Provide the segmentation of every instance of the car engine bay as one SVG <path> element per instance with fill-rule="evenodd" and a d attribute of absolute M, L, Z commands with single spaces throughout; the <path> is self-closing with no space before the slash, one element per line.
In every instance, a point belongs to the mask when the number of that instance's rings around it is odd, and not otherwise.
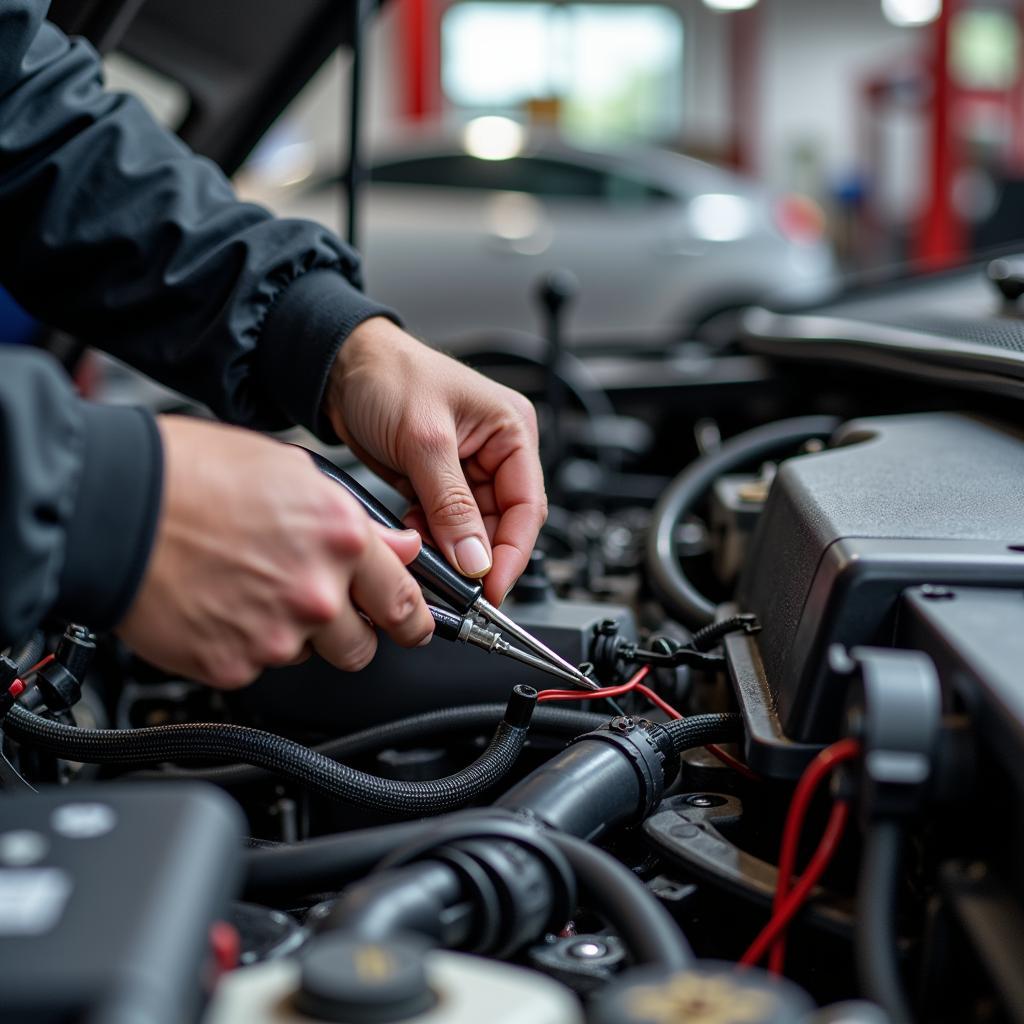
<path fill-rule="evenodd" d="M 1024 449 L 1012 377 L 986 389 L 893 369 L 882 354 L 810 359 L 807 341 L 766 344 L 763 310 L 701 342 L 575 348 L 547 362 L 540 338 L 475 338 L 462 358 L 539 402 L 552 508 L 539 547 L 502 609 L 600 685 L 594 692 L 559 688 L 545 674 L 442 640 L 409 652 L 384 641 L 370 668 L 347 677 L 318 660 L 269 672 L 250 688 L 226 694 L 162 675 L 83 623 L 53 629 L 9 650 L 1 661 L 0 849 L 3 1020 L 116 1022 L 491 1021 L 495 1024 L 1024 1021 L 1024 816 L 1024 602 Z M 975 268 L 939 286 L 977 288 Z"/>

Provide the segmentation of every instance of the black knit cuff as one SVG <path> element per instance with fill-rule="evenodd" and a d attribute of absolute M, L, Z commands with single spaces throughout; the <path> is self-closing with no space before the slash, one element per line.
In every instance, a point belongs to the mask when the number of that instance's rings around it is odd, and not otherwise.
<path fill-rule="evenodd" d="M 59 597 L 53 612 L 64 620 L 80 622 L 96 630 L 107 630 L 118 623 L 130 606 L 147 565 L 160 512 L 163 471 L 162 442 L 153 416 L 139 408 L 98 405 L 82 402 L 83 445 L 81 467 L 73 514 L 67 526 L 65 558 L 59 584 Z"/>
<path fill-rule="evenodd" d="M 276 397 L 279 406 L 292 422 L 305 426 L 326 442 L 336 442 L 337 438 L 322 408 L 329 373 L 342 343 L 359 324 L 375 316 L 384 316 L 399 324 L 400 320 L 394 312 L 366 297 L 337 271 L 332 269 L 315 269 L 297 278 L 275 302 L 263 325 L 259 347 L 260 368 L 265 388 Z"/>

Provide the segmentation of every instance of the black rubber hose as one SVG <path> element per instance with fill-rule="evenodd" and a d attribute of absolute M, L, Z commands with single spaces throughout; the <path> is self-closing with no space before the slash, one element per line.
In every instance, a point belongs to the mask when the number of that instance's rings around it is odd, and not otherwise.
<path fill-rule="evenodd" d="M 682 570 L 676 552 L 675 533 L 680 521 L 694 510 L 718 477 L 817 437 L 826 437 L 832 434 L 841 421 L 836 417 L 808 416 L 770 423 L 728 439 L 715 451 L 699 457 L 674 479 L 655 506 L 646 545 L 646 567 L 649 579 L 665 606 L 685 624 L 693 628 L 704 626 L 714 620 L 715 604 L 697 591 Z"/>
<path fill-rule="evenodd" d="M 537 694 L 528 686 L 515 687 L 504 716 L 486 750 L 471 765 L 445 778 L 419 782 L 406 782 L 382 778 L 357 771 L 293 741 L 259 730 L 231 724 L 183 724 L 124 730 L 79 729 L 48 720 L 15 705 L 4 721 L 4 731 L 19 742 L 28 743 L 65 759 L 87 763 L 139 763 L 201 759 L 242 761 L 266 768 L 327 797 L 391 814 L 429 815 L 459 808 L 489 790 L 505 776 L 522 751 Z"/>
<path fill-rule="evenodd" d="M 377 753 L 390 747 L 422 742 L 434 737 L 450 740 L 453 735 L 493 730 L 501 720 L 506 707 L 498 702 L 431 711 L 374 727 L 328 741 L 311 748 L 316 752 L 332 759 L 342 759 Z M 228 765 L 201 769 L 170 769 L 132 773 L 130 779 L 168 781 L 197 780 L 228 786 L 265 781 L 274 777 L 271 771 L 248 765 Z M 534 710 L 531 722 L 531 731 L 573 737 L 600 727 L 608 721 L 608 716 L 589 712 L 539 706 Z"/>
<path fill-rule="evenodd" d="M 896 902 L 904 834 L 900 823 L 884 821 L 872 824 L 866 835 L 858 884 L 855 932 L 855 956 L 860 986 L 864 995 L 883 1008 L 892 1024 L 910 1024 L 912 1017 L 900 978 L 896 926 Z"/>
<path fill-rule="evenodd" d="M 576 877 L 583 903 L 599 911 L 624 941 L 638 964 L 658 965 L 673 970 L 689 967 L 693 962 L 693 953 L 679 925 L 633 872 L 600 848 L 569 834 L 552 831 L 545 835 L 567 859 Z"/>
<path fill-rule="evenodd" d="M 325 930 L 341 930 L 371 941 L 386 941 L 400 935 L 410 933 L 429 940 L 432 944 L 459 945 L 468 937 L 468 928 L 472 923 L 472 913 L 462 913 L 459 931 L 454 935 L 447 934 L 447 912 L 459 904 L 463 889 L 459 875 L 443 862 L 422 861 L 363 879 L 359 884 L 348 889 L 332 910 L 323 926 Z"/>
<path fill-rule="evenodd" d="M 371 869 L 387 856 L 420 836 L 425 828 L 424 823 L 401 823 L 318 838 L 299 843 L 245 851 L 247 900 L 277 900 L 287 896 L 338 889 Z M 741 716 L 734 714 L 709 714 L 676 721 L 663 726 L 671 738 L 675 750 L 680 753 L 709 742 L 727 742 L 740 738 Z M 542 725 L 546 713 L 557 713 L 556 723 L 577 726 L 582 718 L 601 726 L 606 720 L 604 716 L 539 707 L 534 713 L 534 722 Z M 410 723 L 436 719 L 441 713 L 432 713 L 405 720 Z M 608 805 L 606 801 L 599 811 L 603 825 L 608 825 Z M 496 713 L 497 705 L 480 705 L 491 715 Z M 458 720 L 457 712 L 473 709 L 453 709 L 451 715 Z M 375 731 L 370 730 L 365 734 L 354 734 L 348 741 Z M 577 799 L 583 795 L 578 787 Z M 479 811 L 466 812 L 476 816 Z"/>
<path fill-rule="evenodd" d="M 622 734 L 604 729 L 585 734 L 504 792 L 494 806 L 516 812 L 526 812 L 549 827 L 592 841 L 619 825 L 639 821 L 661 799 L 665 785 L 678 771 L 678 758 L 667 756 L 710 743 L 729 742 L 741 736 L 741 717 L 737 714 L 707 714 L 679 720 L 647 730 L 637 729 Z"/>
<path fill-rule="evenodd" d="M 367 873 L 389 854 L 419 837 L 424 832 L 425 822 L 404 822 L 379 827 L 326 836 L 297 843 L 244 851 L 245 875 L 244 899 L 256 901 L 267 900 L 275 902 L 287 896 L 340 890 L 349 882 Z"/>

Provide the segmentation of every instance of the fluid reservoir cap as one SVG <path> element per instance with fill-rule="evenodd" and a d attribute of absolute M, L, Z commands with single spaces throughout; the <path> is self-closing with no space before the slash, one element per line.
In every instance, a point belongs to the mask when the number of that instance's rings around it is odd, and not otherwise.
<path fill-rule="evenodd" d="M 699 961 L 690 969 L 673 972 L 662 968 L 640 968 L 624 973 L 619 981 L 606 989 L 590 1020 L 595 1024 L 731 1024 L 796 1024 L 814 1009 L 814 1003 L 802 989 L 790 982 L 754 968 L 739 971 L 734 964 L 714 961 Z"/>
<path fill-rule="evenodd" d="M 295 1007 L 305 1014 L 319 1020 L 345 1022 L 349 1024 L 372 1024 L 404 1020 L 424 1012 L 434 1005 L 436 998 L 428 984 L 423 959 L 428 946 L 413 939 L 392 939 L 376 942 L 339 934 L 320 936 L 307 946 L 302 962 L 300 990 L 295 995 Z"/>

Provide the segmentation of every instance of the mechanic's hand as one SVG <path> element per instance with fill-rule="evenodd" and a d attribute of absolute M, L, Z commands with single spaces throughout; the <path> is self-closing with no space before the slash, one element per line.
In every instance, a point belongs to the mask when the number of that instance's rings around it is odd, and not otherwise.
<path fill-rule="evenodd" d="M 165 451 L 164 492 L 157 536 L 141 587 L 118 632 L 129 646 L 161 668 L 228 689 L 249 683 L 264 667 L 298 662 L 313 648 L 335 666 L 352 672 L 365 666 L 376 652 L 376 634 L 357 609 L 404 647 L 428 642 L 434 625 L 418 586 L 403 566 L 417 556 L 421 541 L 416 531 L 391 531 L 375 526 L 355 500 L 318 471 L 306 453 L 248 431 L 181 417 L 162 417 L 158 420 Z"/>
<path fill-rule="evenodd" d="M 414 339 L 385 318 L 373 318 L 360 325 L 345 341 L 333 368 L 324 406 L 337 433 L 365 463 L 414 503 L 406 522 L 418 528 L 466 576 L 483 578 L 486 598 L 498 605 L 523 571 L 547 513 L 535 413 L 531 404 L 521 395 L 490 380 Z"/>

